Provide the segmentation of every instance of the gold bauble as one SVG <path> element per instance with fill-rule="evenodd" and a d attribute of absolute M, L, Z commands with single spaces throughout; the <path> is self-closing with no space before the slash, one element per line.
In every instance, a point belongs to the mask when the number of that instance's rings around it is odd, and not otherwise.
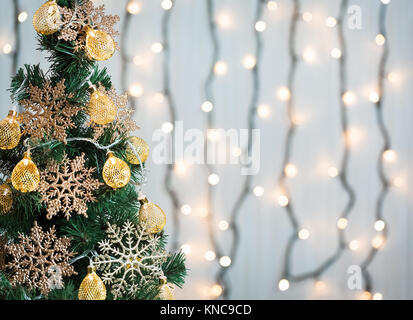
<path fill-rule="evenodd" d="M 4 184 L 0 186 L 0 215 L 3 215 L 7 213 L 11 210 L 13 202 L 12 194 L 12 190 L 11 189 L 7 184 Z"/>
<path fill-rule="evenodd" d="M 139 220 L 140 222 L 148 233 L 157 233 L 163 230 L 163 229 L 166 224 L 166 215 L 160 207 L 155 204 L 150 202 L 142 203 L 139 213 Z"/>
<path fill-rule="evenodd" d="M 108 59 L 112 57 L 115 51 L 116 45 L 113 39 L 110 35 L 103 31 L 99 30 L 94 30 L 89 27 L 86 32 L 86 53 L 88 57 L 92 60 L 103 61 Z"/>
<path fill-rule="evenodd" d="M 106 184 L 114 189 L 121 188 L 125 186 L 129 183 L 131 176 L 131 172 L 129 167 L 126 162 L 114 156 L 113 152 L 109 152 L 107 160 L 104 165 L 102 174 L 104 180 Z"/>
<path fill-rule="evenodd" d="M 21 131 L 20 126 L 17 120 L 15 111 L 10 111 L 7 117 L 0 121 L 0 149 L 6 150 L 15 148 L 18 144 L 20 140 L 21 136 Z"/>
<path fill-rule="evenodd" d="M 160 280 L 160 285 L 161 283 L 159 294 L 159 298 L 162 300 L 175 300 L 175 297 L 173 292 L 173 288 L 168 285 L 166 277 L 161 277 Z"/>
<path fill-rule="evenodd" d="M 88 110 L 92 122 L 97 123 L 95 124 L 103 125 L 107 124 L 111 122 L 116 119 L 117 113 L 117 108 L 115 104 L 107 95 L 103 93 L 96 89 L 91 95 Z"/>
<path fill-rule="evenodd" d="M 35 13 L 33 17 L 33 25 L 36 31 L 44 35 L 50 35 L 58 31 L 62 25 L 61 16 L 57 3 L 53 0 L 51 0 L 42 5 Z"/>
<path fill-rule="evenodd" d="M 30 153 L 26 152 L 23 159 L 19 162 L 13 170 L 11 178 L 12 183 L 14 188 L 22 192 L 31 192 L 37 189 L 40 182 L 40 174 L 38 169 L 34 162 L 31 160 Z"/>
<path fill-rule="evenodd" d="M 78 300 L 106 300 L 106 288 L 103 282 L 100 278 L 96 273 L 96 268 L 92 266 L 88 266 L 88 273 L 84 279 L 83 279 L 78 292 Z"/>
<path fill-rule="evenodd" d="M 148 158 L 149 154 L 149 147 L 148 145 L 142 138 L 133 136 L 129 138 L 129 141 L 132 145 L 139 157 L 138 158 L 130 145 L 128 144 L 126 148 L 126 158 L 129 163 L 137 165 L 140 164 L 139 158 L 143 164 Z"/>

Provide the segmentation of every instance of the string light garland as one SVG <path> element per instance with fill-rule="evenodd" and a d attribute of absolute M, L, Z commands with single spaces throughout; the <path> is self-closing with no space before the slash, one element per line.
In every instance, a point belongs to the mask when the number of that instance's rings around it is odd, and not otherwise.
<path fill-rule="evenodd" d="M 355 204 L 356 196 L 354 191 L 348 181 L 348 176 L 347 172 L 350 153 L 349 137 L 348 132 L 348 113 L 344 97 L 347 91 L 346 61 L 347 50 L 344 35 L 344 20 L 347 12 L 348 0 L 342 0 L 340 6 L 339 19 L 331 18 L 330 20 L 334 19 L 334 24 L 337 28 L 340 45 L 339 70 L 340 110 L 341 126 L 344 144 L 344 150 L 342 154 L 340 170 L 330 166 L 328 173 L 330 177 L 339 177 L 341 185 L 347 196 L 347 202 L 337 222 L 338 242 L 338 246 L 334 253 L 316 268 L 311 271 L 296 275 L 291 274 L 292 256 L 292 251 L 297 240 L 307 239 L 309 235 L 308 229 L 300 229 L 300 225 L 292 205 L 291 197 L 286 187 L 285 181 L 288 176 L 288 170 L 285 170 L 289 164 L 292 144 L 296 126 L 294 119 L 294 101 L 293 86 L 298 60 L 298 56 L 295 50 L 295 41 L 297 25 L 300 19 L 300 0 L 294 0 L 294 7 L 290 26 L 289 47 L 291 63 L 288 78 L 288 88 L 290 93 L 287 102 L 287 111 L 289 115 L 290 125 L 286 138 L 283 167 L 278 183 L 281 188 L 282 193 L 279 199 L 279 204 L 286 208 L 287 213 L 293 228 L 293 233 L 287 242 L 281 279 L 278 284 L 279 289 L 282 291 L 288 290 L 290 282 L 297 282 L 312 278 L 318 283 L 320 276 L 339 259 L 346 248 L 347 249 L 344 231 L 348 224 L 348 217 Z"/>
<path fill-rule="evenodd" d="M 376 221 L 375 226 L 375 230 L 379 233 L 371 240 L 371 247 L 367 256 L 361 264 L 361 268 L 364 281 L 365 296 L 372 298 L 382 298 L 380 292 L 372 295 L 373 283 L 371 275 L 368 269 L 379 251 L 385 243 L 388 235 L 387 225 L 383 217 L 383 205 L 391 185 L 391 181 L 386 174 L 384 164 L 386 161 L 386 154 L 392 153 L 391 158 L 395 158 L 395 153 L 391 148 L 391 141 L 389 132 L 384 121 L 383 108 L 383 100 L 385 85 L 385 81 L 387 78 L 387 73 L 386 68 L 389 55 L 389 46 L 387 37 L 386 22 L 386 18 L 388 2 L 381 1 L 380 6 L 378 19 L 379 29 L 379 34 L 383 36 L 382 53 L 380 58 L 377 83 L 378 93 L 378 99 L 374 101 L 377 123 L 378 128 L 383 140 L 382 148 L 377 161 L 377 171 L 381 184 L 381 189 L 376 201 L 375 214 Z"/>
<path fill-rule="evenodd" d="M 164 11 L 161 24 L 162 32 L 162 43 L 164 56 L 163 65 L 163 94 L 167 102 L 171 127 L 169 132 L 171 132 L 171 143 L 173 147 L 175 138 L 173 132 L 173 125 L 176 120 L 176 106 L 171 92 L 170 59 L 169 24 L 171 15 L 172 15 L 175 3 L 172 1 L 165 1 L 161 4 Z M 164 179 L 165 188 L 171 200 L 173 208 L 172 209 L 172 218 L 174 231 L 171 243 L 173 250 L 176 250 L 179 246 L 180 227 L 179 218 L 179 212 L 182 205 L 178 195 L 172 184 L 172 175 L 176 164 L 167 164 L 166 173 Z M 173 149 L 171 153 L 175 153 Z M 172 154 L 172 159 L 174 158 Z"/>

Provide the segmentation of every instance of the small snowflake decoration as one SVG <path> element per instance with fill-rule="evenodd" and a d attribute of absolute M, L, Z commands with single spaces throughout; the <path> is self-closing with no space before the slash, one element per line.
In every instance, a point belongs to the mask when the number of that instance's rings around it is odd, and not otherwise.
<path fill-rule="evenodd" d="M 95 257 L 94 262 L 98 270 L 103 271 L 102 278 L 105 284 L 111 285 L 111 291 L 115 299 L 122 296 L 127 295 L 133 298 L 144 283 L 150 280 L 157 279 L 164 274 L 161 267 L 167 258 L 167 253 L 162 249 L 160 249 L 160 237 L 148 234 L 144 230 L 143 226 L 136 225 L 127 220 L 121 228 L 115 225 L 108 224 L 107 234 L 107 238 L 99 243 L 99 249 L 104 254 Z"/>
<path fill-rule="evenodd" d="M 14 244 L 6 245 L 6 250 L 8 254 L 12 255 L 12 260 L 5 266 L 13 272 L 10 281 L 13 286 L 22 285 L 26 285 L 28 289 L 32 290 L 38 288 L 43 295 L 47 296 L 51 289 L 49 285 L 50 267 L 53 266 L 60 268 L 62 276 L 69 276 L 77 274 L 74 270 L 73 266 L 68 263 L 76 253 L 69 251 L 70 243 L 70 239 L 66 237 L 57 238 L 54 225 L 48 232 L 44 232 L 35 222 L 29 237 L 19 233 L 20 243 Z"/>
<path fill-rule="evenodd" d="M 89 125 L 93 127 L 94 133 L 93 137 L 96 141 L 103 135 L 106 129 L 110 128 L 115 132 L 112 136 L 112 142 L 121 135 L 128 136 L 130 132 L 136 131 L 140 128 L 135 122 L 132 118 L 133 116 L 134 110 L 128 107 L 128 97 L 127 92 L 119 96 L 114 88 L 107 90 L 101 85 L 96 89 L 109 97 L 113 101 L 117 108 L 117 116 L 113 122 L 105 125 L 101 125 L 94 123 L 89 123 Z"/>
<path fill-rule="evenodd" d="M 79 5 L 75 3 L 75 5 L 73 9 L 65 7 L 58 7 L 62 15 L 62 28 L 58 37 L 59 40 L 71 41 L 75 41 L 75 52 L 84 49 L 86 40 L 85 27 L 89 26 L 95 29 L 103 31 L 110 35 L 113 38 L 119 35 L 119 32 L 114 30 L 114 25 L 121 19 L 116 15 L 106 15 L 104 5 L 102 5 L 95 7 L 92 1 L 86 0 L 83 4 Z"/>
<path fill-rule="evenodd" d="M 70 161 L 65 154 L 62 162 L 58 163 L 54 159 L 45 170 L 41 172 L 41 179 L 38 190 L 42 195 L 42 202 L 47 205 L 47 219 L 51 219 L 60 212 L 64 214 L 68 221 L 73 212 L 87 217 L 87 203 L 97 201 L 92 192 L 99 188 L 103 184 L 96 179 L 91 178 L 96 168 L 85 168 L 84 153 Z"/>
<path fill-rule="evenodd" d="M 36 142 L 46 138 L 51 138 L 66 143 L 67 134 L 66 130 L 77 127 L 72 119 L 75 116 L 83 109 L 83 107 L 72 105 L 69 101 L 73 96 L 73 94 L 66 94 L 64 80 L 62 80 L 54 86 L 51 85 L 50 81 L 46 81 L 42 88 L 37 87 L 30 84 L 28 90 L 29 97 L 19 102 L 24 107 L 24 111 L 18 115 L 23 128 L 23 134 L 27 134 L 31 136 L 32 141 Z"/>

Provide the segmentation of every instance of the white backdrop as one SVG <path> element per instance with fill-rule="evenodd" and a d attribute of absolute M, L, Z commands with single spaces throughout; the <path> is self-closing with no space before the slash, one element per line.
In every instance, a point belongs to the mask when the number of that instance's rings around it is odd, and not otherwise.
<path fill-rule="evenodd" d="M 348 238 L 360 241 L 360 250 L 345 252 L 342 257 L 321 279 L 327 284 L 324 290 L 315 290 L 313 280 L 291 285 L 289 291 L 279 292 L 277 285 L 280 275 L 284 249 L 291 230 L 285 210 L 278 206 L 274 193 L 277 179 L 281 169 L 285 133 L 288 128 L 285 103 L 277 99 L 276 90 L 285 84 L 288 70 L 288 28 L 292 5 L 291 0 L 279 0 L 276 12 L 265 9 L 263 17 L 268 26 L 263 33 L 264 48 L 260 71 L 261 87 L 259 101 L 272 107 L 269 118 L 256 120 L 261 132 L 261 170 L 254 178 L 254 185 L 261 185 L 266 193 L 261 197 L 249 196 L 239 216 L 241 237 L 237 257 L 229 274 L 232 291 L 231 298 L 256 299 L 356 298 L 359 292 L 347 289 L 347 269 L 349 265 L 360 263 L 367 255 L 374 232 L 374 209 L 380 185 L 376 171 L 376 165 L 382 142 L 376 123 L 374 105 L 368 100 L 369 92 L 377 81 L 377 71 L 381 50 L 374 42 L 378 30 L 378 16 L 379 0 L 349 1 L 362 8 L 362 30 L 344 29 L 348 48 L 348 86 L 357 96 L 356 104 L 349 106 L 350 127 L 359 129 L 360 137 L 351 148 L 349 182 L 356 189 L 357 202 L 351 214 L 346 232 Z M 335 250 L 337 244 L 336 221 L 347 199 L 338 180 L 327 177 L 327 168 L 331 165 L 338 167 L 343 148 L 339 118 L 338 81 L 338 62 L 329 55 L 332 48 L 339 45 L 336 30 L 325 27 L 325 17 L 338 15 L 340 0 L 301 0 L 302 10 L 313 13 L 313 22 L 299 24 L 297 36 L 297 51 L 312 47 L 316 58 L 313 64 L 299 63 L 295 91 L 298 112 L 303 118 L 294 140 L 292 162 L 298 167 L 298 176 L 288 182 L 299 220 L 310 232 L 310 239 L 297 243 L 293 257 L 293 272 L 301 272 L 313 269 Z M 393 149 L 398 153 L 397 161 L 385 166 L 390 177 L 400 177 L 401 186 L 390 190 L 384 206 L 384 214 L 389 227 L 389 239 L 370 267 L 375 291 L 381 292 L 385 299 L 413 299 L 412 202 L 412 181 L 413 145 L 411 141 L 413 111 L 411 107 L 412 61 L 413 1 L 393 0 L 389 4 L 387 24 L 390 49 L 388 69 L 398 73 L 401 82 L 393 84 L 386 83 L 385 120 L 391 136 Z M 172 93 L 177 105 L 177 119 L 183 121 L 185 129 L 196 128 L 205 129 L 205 116 L 200 107 L 204 100 L 203 85 L 209 68 L 212 45 L 208 33 L 206 0 L 176 0 L 170 23 Z M 220 59 L 228 64 L 228 73 L 217 78 L 214 85 L 215 113 L 218 128 L 247 128 L 247 110 L 252 92 L 252 72 L 243 67 L 242 60 L 246 55 L 254 52 L 253 28 L 256 0 L 216 0 L 216 13 L 229 15 L 230 27 L 217 29 L 222 50 Z M 154 95 L 162 90 L 162 53 L 154 54 L 151 50 L 152 43 L 161 41 L 161 19 L 163 11 L 158 0 L 138 0 L 142 12 L 132 17 L 127 48 L 127 54 L 143 56 L 144 64 L 140 66 L 130 65 L 129 83 L 139 82 L 144 88 L 135 117 L 142 129 L 139 134 L 153 147 L 152 132 L 169 120 L 166 101 L 159 103 L 154 100 Z M 180 215 L 181 231 L 180 242 L 191 246 L 187 264 L 190 269 L 185 288 L 177 293 L 178 298 L 209 299 L 208 288 L 213 284 L 218 265 L 217 261 L 207 262 L 203 254 L 212 247 L 207 234 L 206 223 L 199 213 L 206 201 L 207 173 L 202 165 L 187 167 L 186 174 L 174 175 L 173 183 L 182 202 L 192 206 L 192 215 Z M 224 165 L 216 167 L 221 181 L 215 188 L 215 223 L 228 217 L 243 182 L 239 166 Z M 40 63 L 45 70 L 48 66 L 43 55 L 36 50 L 35 33 L 31 24 L 31 16 L 41 4 L 42 0 L 20 0 L 22 10 L 28 11 L 29 17 L 22 25 L 22 42 L 19 65 Z M 163 208 L 168 216 L 167 233 L 174 234 L 171 214 L 172 206 L 163 184 L 165 168 L 150 161 L 149 183 L 145 188 L 146 194 Z M 4 117 L 11 105 L 6 89 L 10 86 L 11 56 L 1 53 L 0 58 L 0 116 Z M 12 0 L 1 0 L 0 49 L 7 43 L 14 44 Z M 106 62 L 115 85 L 120 86 L 120 53 Z M 112 13 L 124 16 L 127 0 L 100 0 Z M 217 229 L 220 245 L 229 250 L 230 235 Z"/>

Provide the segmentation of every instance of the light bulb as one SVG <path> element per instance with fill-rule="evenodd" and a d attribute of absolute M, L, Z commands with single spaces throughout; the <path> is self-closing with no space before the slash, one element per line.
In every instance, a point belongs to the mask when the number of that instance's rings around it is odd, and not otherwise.
<path fill-rule="evenodd" d="M 278 204 L 283 207 L 286 207 L 288 205 L 289 201 L 288 197 L 284 195 L 280 195 L 278 198 Z"/>
<path fill-rule="evenodd" d="M 289 100 L 291 95 L 290 90 L 285 86 L 283 86 L 279 88 L 277 92 L 277 95 L 280 100 L 285 101 Z"/>
<path fill-rule="evenodd" d="M 297 167 L 293 164 L 290 163 L 289 165 L 288 163 L 284 169 L 284 171 L 287 177 L 292 178 L 296 177 L 298 173 L 298 171 Z"/>
<path fill-rule="evenodd" d="M 201 218 L 205 218 L 207 217 L 209 213 L 207 208 L 200 208 L 198 212 L 198 214 Z"/>
<path fill-rule="evenodd" d="M 385 241 L 384 237 L 382 235 L 378 235 L 376 236 L 372 239 L 371 244 L 373 248 L 378 249 L 382 247 Z"/>
<path fill-rule="evenodd" d="M 162 124 L 161 129 L 164 133 L 168 133 L 172 132 L 174 128 L 173 124 L 169 122 L 166 122 Z"/>
<path fill-rule="evenodd" d="M 350 250 L 355 251 L 360 247 L 360 245 L 359 241 L 355 240 L 351 240 L 353 241 L 350 241 L 349 246 Z"/>
<path fill-rule="evenodd" d="M 298 236 L 301 240 L 305 240 L 309 238 L 310 234 L 310 232 L 306 229 L 301 229 L 298 234 Z"/>
<path fill-rule="evenodd" d="M 309 12 L 304 12 L 302 15 L 302 17 L 303 21 L 307 22 L 311 22 L 313 18 L 312 14 Z"/>
<path fill-rule="evenodd" d="M 264 190 L 263 187 L 260 186 L 256 186 L 253 190 L 254 195 L 258 197 L 260 197 L 264 194 Z"/>
<path fill-rule="evenodd" d="M 214 66 L 214 72 L 218 75 L 223 75 L 227 73 L 228 68 L 226 63 L 222 61 L 218 61 Z"/>
<path fill-rule="evenodd" d="M 336 18 L 335 18 L 331 16 L 329 16 L 326 20 L 326 26 L 332 28 L 336 26 L 337 25 L 337 21 Z"/>
<path fill-rule="evenodd" d="M 394 150 L 388 149 L 383 152 L 382 157 L 385 162 L 394 162 L 397 158 L 397 154 Z"/>
<path fill-rule="evenodd" d="M 228 230 L 229 226 L 229 223 L 227 221 L 223 220 L 221 220 L 218 225 L 218 228 L 222 231 L 224 231 Z"/>
<path fill-rule="evenodd" d="M 223 291 L 223 290 L 222 286 L 218 284 L 214 284 L 210 289 L 210 292 L 212 296 L 216 298 L 222 295 Z"/>
<path fill-rule="evenodd" d="M 313 49 L 311 48 L 305 48 L 302 55 L 303 60 L 308 63 L 313 63 L 316 59 L 316 55 Z"/>
<path fill-rule="evenodd" d="M 381 300 L 383 299 L 383 295 L 380 293 L 378 292 L 374 294 L 372 298 L 374 300 Z"/>
<path fill-rule="evenodd" d="M 219 27 L 220 27 L 223 29 L 228 29 L 231 27 L 232 23 L 231 18 L 227 13 L 223 12 L 218 15 L 216 21 Z"/>
<path fill-rule="evenodd" d="M 333 48 L 330 53 L 333 58 L 337 59 L 341 58 L 342 54 L 341 50 L 338 48 Z"/>
<path fill-rule="evenodd" d="M 377 220 L 374 225 L 374 227 L 376 231 L 380 231 L 384 230 L 385 226 L 385 222 L 381 220 Z"/>
<path fill-rule="evenodd" d="M 340 218 L 339 220 L 338 218 L 337 225 L 338 229 L 343 230 L 346 228 L 348 224 L 348 220 L 345 218 Z"/>
<path fill-rule="evenodd" d="M 190 215 L 192 211 L 192 209 L 190 205 L 186 204 L 184 204 L 181 208 L 181 212 L 185 215 Z"/>
<path fill-rule="evenodd" d="M 384 36 L 385 35 L 379 34 L 378 34 L 375 39 L 377 45 L 381 46 L 385 44 L 385 40 L 386 40 Z"/>
<path fill-rule="evenodd" d="M 391 72 L 389 73 L 388 73 L 387 77 L 388 81 L 392 83 L 396 83 L 399 82 L 399 75 L 395 72 Z"/>
<path fill-rule="evenodd" d="M 205 101 L 202 105 L 201 107 L 202 111 L 207 113 L 208 112 L 212 111 L 213 107 L 213 106 L 212 102 L 208 101 Z"/>
<path fill-rule="evenodd" d="M 157 103 L 162 103 L 165 99 L 165 97 L 163 93 L 159 92 L 157 93 L 155 93 L 153 97 L 154 101 Z"/>
<path fill-rule="evenodd" d="M 134 56 L 133 59 L 133 63 L 137 66 L 141 66 L 144 62 L 144 60 L 142 56 L 138 55 L 136 56 Z"/>
<path fill-rule="evenodd" d="M 129 94 L 134 97 L 138 97 L 142 96 L 143 92 L 143 86 L 141 84 L 137 83 L 133 83 L 129 88 Z"/>
<path fill-rule="evenodd" d="M 321 291 L 325 289 L 326 287 L 326 285 L 324 281 L 319 280 L 317 281 L 316 281 L 314 285 L 316 290 Z"/>
<path fill-rule="evenodd" d="M 231 152 L 232 156 L 235 157 L 240 157 L 242 153 L 242 149 L 238 147 L 234 147 Z"/>
<path fill-rule="evenodd" d="M 208 176 L 208 183 L 213 186 L 217 185 L 218 184 L 220 179 L 218 175 L 214 173 L 213 173 Z"/>
<path fill-rule="evenodd" d="M 278 284 L 280 291 L 284 291 L 288 290 L 290 285 L 288 280 L 286 279 L 281 279 Z"/>
<path fill-rule="evenodd" d="M 21 24 L 22 23 L 27 20 L 28 16 L 28 13 L 24 11 L 22 12 L 18 15 L 18 20 Z"/>
<path fill-rule="evenodd" d="M 135 15 L 139 13 L 141 8 L 139 3 L 133 0 L 132 0 L 128 3 L 127 8 L 127 10 L 130 14 Z"/>
<path fill-rule="evenodd" d="M 265 119 L 263 118 L 268 118 L 268 117 L 270 114 L 270 107 L 268 105 L 262 104 L 257 107 L 257 113 L 259 117 Z"/>
<path fill-rule="evenodd" d="M 163 47 L 162 43 L 158 42 L 156 42 L 151 45 L 151 51 L 154 53 L 158 53 L 162 52 L 163 48 Z"/>
<path fill-rule="evenodd" d="M 257 21 L 255 25 L 255 29 L 259 32 L 261 32 L 265 31 L 266 27 L 266 23 L 264 21 L 260 20 L 258 21 Z"/>
<path fill-rule="evenodd" d="M 328 173 L 329 177 L 334 178 L 338 176 L 339 172 L 339 171 L 336 167 L 332 166 L 331 165 L 328 169 Z"/>
<path fill-rule="evenodd" d="M 210 262 L 214 260 L 215 260 L 216 256 L 216 253 L 215 252 L 210 250 L 211 251 L 207 251 L 204 256 L 206 260 Z"/>
<path fill-rule="evenodd" d="M 176 162 L 174 166 L 174 172 L 179 175 L 182 176 L 187 172 L 187 166 L 185 162 L 183 161 L 178 161 L 180 162 Z"/>
<path fill-rule="evenodd" d="M 378 92 L 376 91 L 371 91 L 369 95 L 369 99 L 372 103 L 376 103 L 380 101 L 380 96 Z"/>
<path fill-rule="evenodd" d="M 382 3 L 386 5 L 390 3 L 390 0 L 381 0 Z"/>
<path fill-rule="evenodd" d="M 174 3 L 170 0 L 163 0 L 161 3 L 161 5 L 162 9 L 166 10 L 170 10 L 172 8 L 173 4 Z"/>
<path fill-rule="evenodd" d="M 191 246 L 188 244 L 183 244 L 181 247 L 182 252 L 186 255 L 190 254 L 191 252 Z"/>
<path fill-rule="evenodd" d="M 351 105 L 355 103 L 356 99 L 356 95 L 351 91 L 346 91 L 343 95 L 342 99 L 345 104 L 347 105 Z"/>
<path fill-rule="evenodd" d="M 3 46 L 2 50 L 4 54 L 10 54 L 12 50 L 12 48 L 11 44 L 7 43 Z"/>
<path fill-rule="evenodd" d="M 256 60 L 254 56 L 252 55 L 247 55 L 243 60 L 243 65 L 246 69 L 250 70 L 254 68 L 256 64 Z"/>
<path fill-rule="evenodd" d="M 224 256 L 219 259 L 220 266 L 221 265 L 223 267 L 229 267 L 231 265 L 231 261 L 230 257 L 226 256 Z"/>
<path fill-rule="evenodd" d="M 273 11 L 277 10 L 278 6 L 277 2 L 275 1 L 268 1 L 267 6 L 268 10 Z"/>

